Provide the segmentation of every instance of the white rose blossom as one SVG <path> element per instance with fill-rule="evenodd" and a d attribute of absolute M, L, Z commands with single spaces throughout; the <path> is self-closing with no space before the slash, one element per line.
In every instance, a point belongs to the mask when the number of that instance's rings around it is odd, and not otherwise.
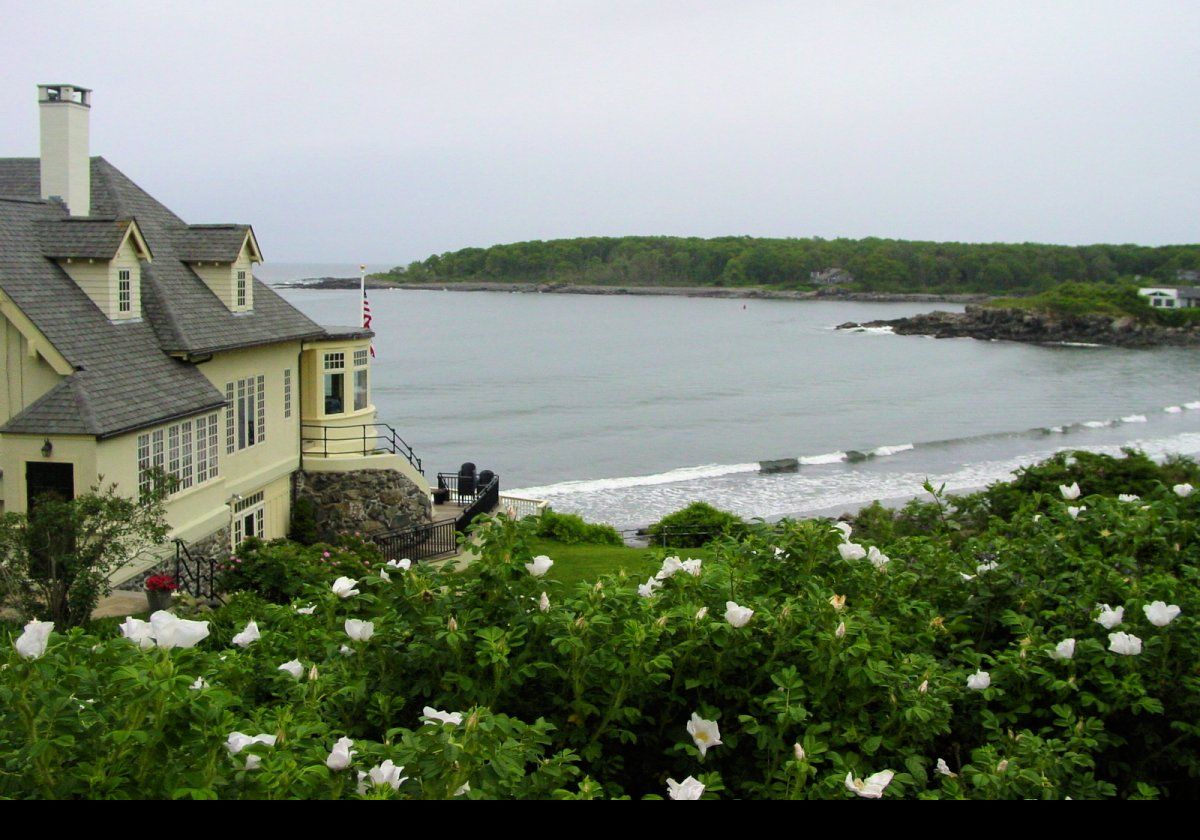
<path fill-rule="evenodd" d="M 1070 638 L 1058 643 L 1051 655 L 1055 659 L 1061 661 L 1065 661 L 1073 659 L 1076 645 L 1076 640 L 1073 638 Z"/>
<path fill-rule="evenodd" d="M 967 687 L 972 690 L 981 691 L 989 687 L 991 681 L 989 672 L 981 670 L 979 670 L 967 678 Z"/>
<path fill-rule="evenodd" d="M 956 778 L 957 774 L 951 771 L 944 759 L 938 757 L 936 768 L 937 772 L 942 775 L 952 778 Z"/>
<path fill-rule="evenodd" d="M 1188 498 L 1193 492 L 1193 487 L 1188 483 L 1173 485 L 1173 491 L 1179 498 Z"/>
<path fill-rule="evenodd" d="M 303 666 L 298 659 L 293 659 L 278 666 L 277 670 L 284 671 L 291 675 L 295 680 L 299 680 L 304 672 Z"/>
<path fill-rule="evenodd" d="M 661 568 L 655 575 L 655 579 L 660 580 L 665 580 L 670 578 L 676 573 L 682 570 L 683 567 L 682 562 L 678 556 L 669 556 L 664 559 Z"/>
<path fill-rule="evenodd" d="M 645 583 L 638 586 L 637 591 L 639 596 L 643 598 L 650 598 L 657 590 L 663 586 L 662 582 L 652 577 Z"/>
<path fill-rule="evenodd" d="M 257 743 L 263 744 L 267 746 L 274 746 L 277 739 L 275 735 L 261 734 L 254 736 L 250 736 L 240 732 L 234 731 L 227 737 L 226 748 L 231 755 L 237 755 L 246 747 L 252 744 Z"/>
<path fill-rule="evenodd" d="M 1087 510 L 1086 506 L 1067 506 L 1067 514 L 1073 519 L 1077 519 L 1081 513 Z"/>
<path fill-rule="evenodd" d="M 22 658 L 29 659 L 37 659 L 44 655 L 48 645 L 49 636 L 54 628 L 54 622 L 31 620 L 25 625 L 21 634 L 14 643 L 14 647 Z"/>
<path fill-rule="evenodd" d="M 686 727 L 687 731 L 692 737 L 694 744 L 700 752 L 702 759 L 706 754 L 707 750 L 712 747 L 722 745 L 718 723 L 714 720 L 708 720 L 700 717 L 697 713 L 693 712 L 690 720 Z"/>
<path fill-rule="evenodd" d="M 667 781 L 669 799 L 674 800 L 700 800 L 706 786 L 693 777 L 689 776 L 679 783 L 670 777 Z"/>
<path fill-rule="evenodd" d="M 169 612 L 160 610 L 151 615 L 150 620 L 151 629 L 157 645 L 161 649 L 191 648 L 209 635 L 209 623 L 205 621 L 194 621 L 181 619 Z"/>
<path fill-rule="evenodd" d="M 524 564 L 530 575 L 534 577 L 541 577 L 545 575 L 553 565 L 553 562 L 549 556 L 545 555 L 534 556 L 531 563 Z"/>
<path fill-rule="evenodd" d="M 1177 605 L 1168 605 L 1162 601 L 1155 601 L 1142 607 L 1148 621 L 1155 626 L 1160 627 L 1164 627 L 1171 623 L 1181 612 L 1181 608 Z"/>
<path fill-rule="evenodd" d="M 463 717 L 462 713 L 457 712 L 453 713 L 437 710 L 430 706 L 424 707 L 422 716 L 426 723 L 442 725 L 446 724 L 459 725 L 462 723 Z"/>
<path fill-rule="evenodd" d="M 375 627 L 373 622 L 356 619 L 346 619 L 344 623 L 344 630 L 347 636 L 353 641 L 364 642 L 368 641 L 373 635 Z"/>
<path fill-rule="evenodd" d="M 130 616 L 119 626 L 122 636 L 143 649 L 148 649 L 155 646 L 154 633 L 150 623 Z"/>
<path fill-rule="evenodd" d="M 357 581 L 348 577 L 343 576 L 336 579 L 331 588 L 333 593 L 343 599 L 359 594 L 359 590 L 354 588 Z"/>
<path fill-rule="evenodd" d="M 254 642 L 260 639 L 261 635 L 256 621 L 252 620 L 247 623 L 244 629 L 232 638 L 232 643 L 240 647 L 245 648 Z"/>
<path fill-rule="evenodd" d="M 1078 499 L 1081 492 L 1077 482 L 1075 482 L 1070 485 L 1060 485 L 1059 489 L 1064 500 L 1072 501 Z"/>
<path fill-rule="evenodd" d="M 1137 636 L 1123 632 L 1117 632 L 1109 635 L 1110 643 L 1109 650 L 1120 655 L 1124 655 L 1128 656 L 1141 654 L 1142 650 L 1142 640 Z"/>
<path fill-rule="evenodd" d="M 546 613 L 551 609 L 551 604 L 547 593 L 543 591 L 538 601 L 538 608 L 540 612 Z"/>
<path fill-rule="evenodd" d="M 867 556 L 867 550 L 858 544 L 849 542 L 843 542 L 838 546 L 838 550 L 843 560 L 850 561 L 860 560 Z"/>
<path fill-rule="evenodd" d="M 865 780 L 853 776 L 852 772 L 848 773 L 845 780 L 845 787 L 850 791 L 863 798 L 878 799 L 882 797 L 884 791 L 894 776 L 894 772 L 890 770 L 885 770 L 872 775 Z"/>
<path fill-rule="evenodd" d="M 890 561 L 889 557 L 878 550 L 875 546 L 871 546 L 868 551 L 868 559 L 877 570 L 883 570 Z"/>
<path fill-rule="evenodd" d="M 1123 622 L 1124 609 L 1123 606 L 1119 606 L 1114 609 L 1107 604 L 1100 605 L 1100 612 L 1095 620 L 1106 629 L 1110 630 L 1119 625 Z"/>
<path fill-rule="evenodd" d="M 406 571 L 411 568 L 412 562 L 410 559 L 405 558 L 400 560 L 389 560 L 386 565 L 389 567 Z"/>
<path fill-rule="evenodd" d="M 353 740 L 347 737 L 342 737 L 335 744 L 331 752 L 326 760 L 326 765 L 331 771 L 339 772 L 348 768 L 352 761 L 352 756 L 357 753 L 352 748 L 353 744 Z"/>
<path fill-rule="evenodd" d="M 405 767 L 395 765 L 393 761 L 388 759 L 381 764 L 371 768 L 369 773 L 359 773 L 359 793 L 366 793 L 369 788 L 367 781 L 369 780 L 372 786 L 389 786 L 394 790 L 398 790 L 399 786 L 409 778 L 401 775 Z"/>
<path fill-rule="evenodd" d="M 725 620 L 733 627 L 739 629 L 744 627 L 750 620 L 755 611 L 749 608 L 740 606 L 734 601 L 726 601 Z"/>

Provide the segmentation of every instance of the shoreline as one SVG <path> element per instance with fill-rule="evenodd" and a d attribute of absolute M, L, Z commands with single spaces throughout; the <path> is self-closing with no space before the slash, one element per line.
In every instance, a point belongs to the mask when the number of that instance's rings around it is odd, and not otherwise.
<path fill-rule="evenodd" d="M 1115 347 L 1134 349 L 1200 346 L 1200 325 L 1173 327 L 1142 321 L 1133 317 L 1091 313 L 1072 315 L 1021 309 L 984 307 L 969 304 L 962 313 L 938 311 L 896 319 L 845 323 L 838 326 L 837 330 L 854 331 L 890 329 L 895 335 L 920 335 L 938 338 L 970 338 L 983 341 L 1005 341 L 1052 346 Z"/>
<path fill-rule="evenodd" d="M 462 282 L 441 284 L 431 283 L 401 283 L 367 277 L 367 289 L 374 290 L 485 292 L 536 294 L 566 294 L 608 296 L 657 296 L 726 299 L 754 299 L 771 300 L 934 303 L 972 303 L 988 299 L 989 295 L 971 294 L 896 293 L 834 290 L 799 291 L 754 287 L 738 288 L 666 286 L 605 286 L 559 283 Z M 325 290 L 358 289 L 360 279 L 324 277 L 274 284 L 277 289 Z"/>

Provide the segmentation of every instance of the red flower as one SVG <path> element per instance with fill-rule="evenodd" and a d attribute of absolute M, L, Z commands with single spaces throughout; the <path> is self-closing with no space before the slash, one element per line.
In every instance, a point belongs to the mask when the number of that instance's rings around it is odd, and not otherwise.
<path fill-rule="evenodd" d="M 178 589 L 178 585 L 173 576 L 166 574 L 150 576 L 145 582 L 145 587 L 147 591 L 162 591 L 171 592 Z"/>

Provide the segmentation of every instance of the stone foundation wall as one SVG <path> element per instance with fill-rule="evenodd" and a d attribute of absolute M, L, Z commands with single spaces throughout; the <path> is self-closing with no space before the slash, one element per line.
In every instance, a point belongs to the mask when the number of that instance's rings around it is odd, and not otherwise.
<path fill-rule="evenodd" d="M 295 498 L 307 498 L 315 502 L 318 534 L 321 540 L 333 540 L 339 534 L 358 532 L 366 535 L 409 527 L 430 521 L 431 514 L 429 497 L 400 471 L 386 469 L 374 470 L 367 469 L 333 473 L 298 471 L 292 475 Z"/>

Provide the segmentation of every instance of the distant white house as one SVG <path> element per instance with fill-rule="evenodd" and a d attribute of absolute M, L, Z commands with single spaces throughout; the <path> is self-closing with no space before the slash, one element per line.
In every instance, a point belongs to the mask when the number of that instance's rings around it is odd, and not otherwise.
<path fill-rule="evenodd" d="M 1150 305 L 1156 308 L 1187 308 L 1200 307 L 1200 287 L 1146 287 L 1139 289 L 1139 295 L 1147 298 Z"/>

